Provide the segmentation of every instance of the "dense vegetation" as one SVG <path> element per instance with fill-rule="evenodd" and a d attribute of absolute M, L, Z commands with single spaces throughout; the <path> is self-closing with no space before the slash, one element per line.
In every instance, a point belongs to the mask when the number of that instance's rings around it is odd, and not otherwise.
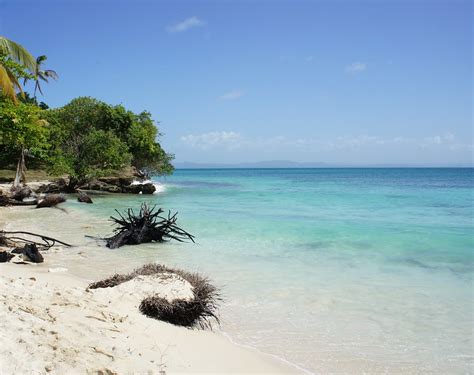
<path fill-rule="evenodd" d="M 168 174 L 174 170 L 171 162 L 173 155 L 165 153 L 158 142 L 159 132 L 149 112 L 133 113 L 121 105 L 114 106 L 90 97 L 79 97 L 60 108 L 51 109 L 43 102 L 37 103 L 36 92 L 43 94 L 39 81 L 48 82 L 49 78 L 58 79 L 56 71 L 42 69 L 41 64 L 47 59 L 44 55 L 35 60 L 23 47 L 0 36 L 0 168 L 14 168 L 21 156 L 25 156 L 27 165 L 45 169 L 54 174 L 67 174 L 72 180 L 78 182 L 105 175 L 132 167 L 151 173 Z M 20 81 L 35 80 L 35 88 L 33 97 L 23 92 Z"/>

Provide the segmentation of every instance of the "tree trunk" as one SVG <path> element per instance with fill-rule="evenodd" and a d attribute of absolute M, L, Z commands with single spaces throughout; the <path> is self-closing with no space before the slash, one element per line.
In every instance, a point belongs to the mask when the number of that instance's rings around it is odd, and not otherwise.
<path fill-rule="evenodd" d="M 19 160 L 17 166 L 15 178 L 13 183 L 13 187 L 15 188 L 19 187 L 23 184 L 26 184 L 26 175 L 25 154 L 25 150 L 26 149 L 22 148 Z"/>

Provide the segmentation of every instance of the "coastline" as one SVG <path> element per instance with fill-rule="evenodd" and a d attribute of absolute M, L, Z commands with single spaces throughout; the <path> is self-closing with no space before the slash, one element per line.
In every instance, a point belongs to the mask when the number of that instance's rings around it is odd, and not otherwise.
<path fill-rule="evenodd" d="M 138 312 L 139 301 L 133 293 L 125 293 L 115 288 L 98 291 L 85 291 L 90 280 L 97 280 L 117 272 L 124 272 L 129 269 L 119 269 L 117 264 L 111 265 L 108 274 L 77 276 L 86 272 L 92 252 L 103 252 L 104 249 L 84 239 L 84 234 L 89 234 L 92 225 L 87 226 L 76 217 L 74 208 L 66 212 L 55 209 L 35 210 L 30 207 L 0 208 L 0 228 L 29 230 L 70 241 L 78 246 L 71 249 L 52 249 L 45 253 L 45 262 L 41 264 L 0 264 L 0 278 L 6 287 L 2 294 L 0 307 L 3 317 L 0 338 L 4 344 L 0 350 L 0 367 L 4 373 L 19 372 L 61 373 L 73 371 L 84 372 L 112 371 L 119 372 L 158 372 L 163 369 L 168 373 L 212 372 L 229 373 L 301 373 L 296 368 L 273 357 L 232 343 L 228 338 L 214 332 L 188 329 L 148 318 Z M 57 215 L 57 228 L 51 227 L 51 214 Z M 49 217 L 48 226 L 41 218 Z"/>

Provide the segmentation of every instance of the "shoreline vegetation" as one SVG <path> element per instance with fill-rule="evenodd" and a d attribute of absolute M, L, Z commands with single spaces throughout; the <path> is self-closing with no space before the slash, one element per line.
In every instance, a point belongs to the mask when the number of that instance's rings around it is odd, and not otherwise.
<path fill-rule="evenodd" d="M 217 304 L 220 292 L 201 275 L 153 264 L 145 265 L 128 274 L 103 275 L 92 280 L 77 279 L 67 270 L 74 267 L 74 257 L 87 257 L 92 245 L 84 246 L 85 233 L 72 224 L 78 245 L 66 249 L 63 213 L 70 214 L 65 210 L 49 212 L 55 223 L 43 234 L 39 228 L 41 212 L 30 207 L 0 207 L 0 226 L 1 280 L 4 286 L 1 298 L 0 309 L 3 318 L 0 324 L 0 369 L 2 373 L 65 373 L 72 372 L 110 374 L 134 372 L 146 373 L 237 372 L 291 373 L 295 370 L 259 353 L 241 348 L 210 332 L 190 330 L 180 326 L 210 328 L 212 319 L 218 322 Z M 23 46 L 0 35 L 0 206 L 33 206 L 49 209 L 67 200 L 62 194 L 78 194 L 78 202 L 93 203 L 86 193 L 114 193 L 153 194 L 156 189 L 149 179 L 150 175 L 172 174 L 173 155 L 164 151 L 158 141 L 161 134 L 149 111 L 134 113 L 121 105 L 114 106 L 90 97 L 80 97 L 59 108 L 52 108 L 37 99 L 37 93 L 43 94 L 41 83 L 59 79 L 58 72 L 42 67 L 47 58 L 44 54 L 35 59 Z M 175 215 L 164 220 L 165 238 L 194 238 L 175 225 Z M 73 255 L 61 258 L 62 267 L 52 267 L 56 257 L 63 251 Z M 34 81 L 34 95 L 24 92 L 23 84 L 30 80 Z M 164 237 L 154 232 L 144 237 L 154 241 Z M 27 236 L 34 233 L 45 242 L 44 246 Z M 143 227 L 139 234 L 133 232 L 133 240 L 142 238 Z M 19 228 L 15 217 L 24 223 Z M 36 170 L 31 174 L 26 167 Z"/>

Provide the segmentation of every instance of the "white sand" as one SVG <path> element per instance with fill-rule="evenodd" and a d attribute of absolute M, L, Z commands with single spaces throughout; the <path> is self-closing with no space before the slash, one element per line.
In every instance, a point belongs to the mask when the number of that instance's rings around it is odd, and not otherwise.
<path fill-rule="evenodd" d="M 86 291 L 88 281 L 74 276 L 67 269 L 67 264 L 61 269 L 52 267 L 48 262 L 57 255 L 54 251 L 45 255 L 45 263 L 40 265 L 0 263 L 0 282 L 2 286 L 0 297 L 0 374 L 51 373 L 57 374 L 86 373 L 159 373 L 164 370 L 166 374 L 187 373 L 296 373 L 295 369 L 267 355 L 235 345 L 222 336 L 211 331 L 191 330 L 148 318 L 139 313 L 138 306 L 143 296 L 151 292 L 159 292 L 165 299 L 189 298 L 193 289 L 186 281 L 175 275 L 171 277 L 142 277 L 112 288 Z M 6 223 L 12 227 L 11 217 L 32 211 L 21 209 L 0 209 L 0 227 Z M 56 214 L 57 210 L 50 210 L 50 214 Z"/>

